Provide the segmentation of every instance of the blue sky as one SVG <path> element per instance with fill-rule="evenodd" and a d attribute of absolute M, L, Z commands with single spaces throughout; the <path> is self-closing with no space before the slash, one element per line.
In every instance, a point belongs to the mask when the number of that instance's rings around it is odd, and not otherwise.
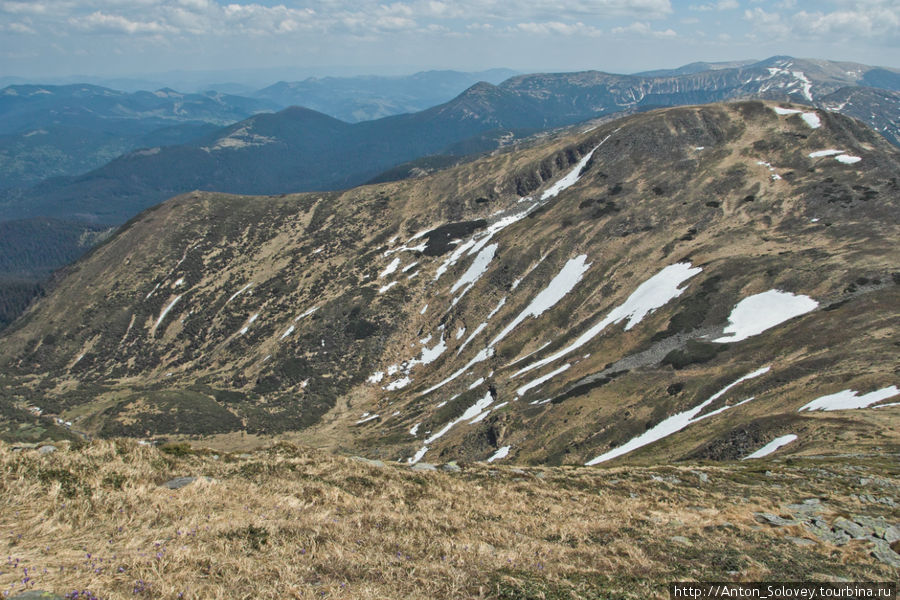
<path fill-rule="evenodd" d="M 900 0 L 697 0 L 689 2 L 666 0 L 374 0 L 0 0 L 0 76 L 48 77 L 81 74 L 104 76 L 131 76 L 175 70 L 219 70 L 264 67 L 350 67 L 360 72 L 411 71 L 427 68 L 475 70 L 504 66 L 525 71 L 570 71 L 588 69 L 622 72 L 677 66 L 698 60 L 718 61 L 765 57 L 780 54 L 900 67 Z"/>

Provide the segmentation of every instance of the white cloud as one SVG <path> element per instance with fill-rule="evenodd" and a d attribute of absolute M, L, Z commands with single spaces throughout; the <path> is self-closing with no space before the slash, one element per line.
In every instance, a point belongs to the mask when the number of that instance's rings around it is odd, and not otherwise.
<path fill-rule="evenodd" d="M 688 8 L 693 11 L 707 11 L 716 10 L 720 11 L 725 10 L 732 10 L 740 8 L 740 3 L 736 0 L 720 0 L 717 2 L 698 5 L 692 5 Z"/>
<path fill-rule="evenodd" d="M 105 13 L 101 11 L 96 11 L 88 16 L 70 19 L 70 23 L 80 29 L 91 32 L 104 33 L 151 34 L 171 33 L 176 31 L 174 27 L 155 21 L 135 21 L 119 15 Z"/>
<path fill-rule="evenodd" d="M 799 38 L 828 41 L 865 39 L 872 40 L 883 40 L 893 44 L 900 44 L 900 4 L 891 1 L 879 0 L 839 0 L 840 10 L 828 12 L 816 11 L 808 12 L 804 10 L 788 15 L 776 12 L 767 12 L 759 7 L 745 11 L 744 17 L 751 25 L 755 33 L 760 36 L 778 39 Z"/>
<path fill-rule="evenodd" d="M 598 36 L 602 34 L 602 31 L 598 29 L 580 22 L 574 23 L 565 23 L 557 21 L 551 21 L 547 22 L 536 22 L 518 23 L 513 29 L 517 31 L 531 34 L 544 35 L 581 36 Z"/>
<path fill-rule="evenodd" d="M 38 32 L 33 29 L 24 23 L 15 22 L 13 23 L 9 23 L 5 25 L 0 24 L 0 31 L 8 31 L 11 33 L 17 33 L 29 35 L 33 35 Z"/>
<path fill-rule="evenodd" d="M 611 30 L 612 33 L 618 35 L 635 35 L 644 37 L 663 38 L 673 38 L 677 37 L 677 33 L 671 29 L 662 30 L 662 31 L 653 30 L 649 24 L 645 22 L 635 22 L 625 27 L 616 27 Z"/>

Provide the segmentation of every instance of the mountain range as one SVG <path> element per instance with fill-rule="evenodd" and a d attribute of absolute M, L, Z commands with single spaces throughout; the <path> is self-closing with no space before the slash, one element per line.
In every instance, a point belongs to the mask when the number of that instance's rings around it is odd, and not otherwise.
<path fill-rule="evenodd" d="M 891 88 L 900 88 L 900 73 L 856 64 L 777 57 L 749 65 L 658 77 L 626 76 L 592 72 L 514 76 L 498 86 L 479 82 L 449 102 L 420 112 L 349 124 L 308 109 L 290 108 L 275 114 L 260 114 L 183 145 L 138 150 L 85 175 L 48 181 L 24 192 L 10 193 L 0 208 L 0 218 L 19 218 L 33 216 L 74 217 L 106 223 L 119 223 L 145 208 L 175 194 L 194 189 L 252 194 L 270 194 L 317 189 L 339 189 L 361 184 L 397 164 L 436 154 L 459 155 L 488 150 L 517 137 L 598 117 L 661 106 L 720 101 L 743 97 L 786 98 L 848 111 L 868 112 L 868 123 L 890 139 L 898 139 L 900 95 Z M 858 94 L 850 101 L 844 88 L 873 82 L 886 87 L 880 91 Z"/>
<path fill-rule="evenodd" d="M 6 436 L 33 436 L 35 410 L 89 435 L 176 439 L 200 436 L 215 446 L 241 435 L 285 439 L 395 462 L 501 460 L 538 464 L 660 463 L 686 459 L 731 460 L 776 452 L 783 456 L 898 451 L 896 353 L 900 152 L 864 124 L 836 113 L 797 104 L 756 100 L 647 111 L 591 127 L 579 126 L 426 176 L 339 191 L 255 197 L 193 191 L 145 211 L 61 274 L 48 294 L 3 334 L 0 348 Z"/>

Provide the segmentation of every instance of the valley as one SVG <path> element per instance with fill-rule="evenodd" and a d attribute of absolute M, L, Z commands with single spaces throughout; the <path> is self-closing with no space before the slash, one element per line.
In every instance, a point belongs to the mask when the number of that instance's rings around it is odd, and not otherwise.
<path fill-rule="evenodd" d="M 897 447 L 895 353 L 897 151 L 869 130 L 837 114 L 756 101 L 649 112 L 454 167 L 427 177 L 335 192 L 252 198 L 197 192 L 180 196 L 143 214 L 65 273 L 55 290 L 3 335 L 4 396 L 21 409 L 37 405 L 91 435 L 210 440 L 240 431 L 401 462 L 502 459 L 527 464 L 595 464 L 613 459 L 641 464 L 687 459 L 736 460 L 781 437 L 794 436 L 778 453 L 803 454 L 891 451 Z M 820 399 L 834 395 L 865 398 L 853 411 Z"/>

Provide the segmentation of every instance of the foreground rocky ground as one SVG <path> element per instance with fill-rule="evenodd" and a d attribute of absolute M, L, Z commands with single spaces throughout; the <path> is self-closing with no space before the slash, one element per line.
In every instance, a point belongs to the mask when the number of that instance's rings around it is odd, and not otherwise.
<path fill-rule="evenodd" d="M 283 443 L 250 453 L 232 454 L 175 445 L 157 449 L 121 439 L 74 447 L 65 442 L 44 450 L 0 445 L 0 546 L 5 559 L 0 568 L 0 595 L 13 598 L 27 590 L 45 590 L 67 598 L 637 598 L 667 598 L 666 582 L 699 580 L 896 581 L 900 570 L 900 481 L 896 456 L 854 456 L 632 468 L 523 468 L 481 463 L 407 466 L 340 457 Z"/>

